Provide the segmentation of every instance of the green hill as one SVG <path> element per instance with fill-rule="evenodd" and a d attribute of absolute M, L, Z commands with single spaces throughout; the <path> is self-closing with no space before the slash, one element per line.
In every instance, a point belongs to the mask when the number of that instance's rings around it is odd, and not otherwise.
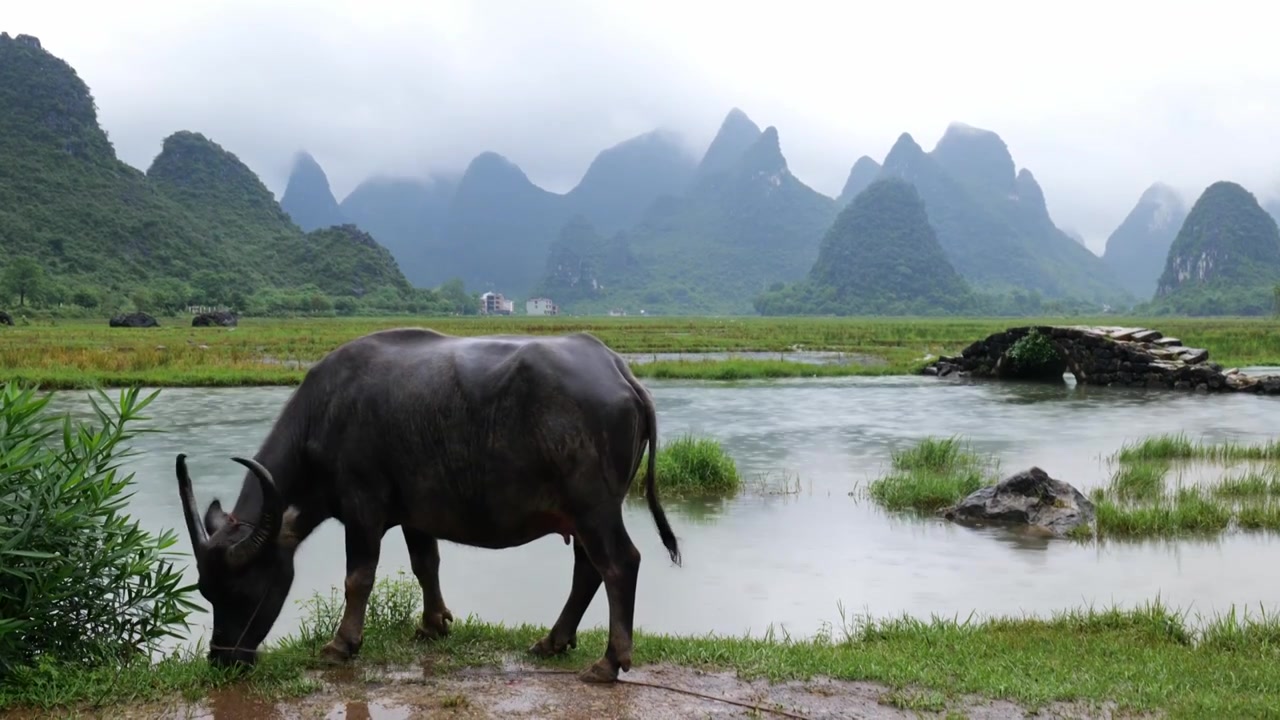
<path fill-rule="evenodd" d="M 72 302 L 109 311 L 158 302 L 166 308 L 241 299 L 259 290 L 322 288 L 333 294 L 357 297 L 381 286 L 407 293 L 406 282 L 383 248 L 354 241 L 343 246 L 329 244 L 322 258 L 255 175 L 234 156 L 198 133 L 177 132 L 167 138 L 146 175 L 120 161 L 99 124 L 91 92 L 71 66 L 43 49 L 35 38 L 0 36 L 0 143 L 0 265 L 33 261 L 46 279 L 41 295 L 48 302 Z"/>
<path fill-rule="evenodd" d="M 533 290 L 532 295 L 550 297 L 563 307 L 580 307 L 584 304 L 606 302 L 614 285 L 636 276 L 641 270 L 623 235 L 602 236 L 584 216 L 575 215 L 564 227 L 550 248 L 542 282 Z"/>
<path fill-rule="evenodd" d="M 1257 315 L 1271 312 L 1274 305 L 1274 289 L 1280 281 L 1280 231 L 1275 220 L 1261 207 L 1253 194 L 1236 183 L 1220 180 L 1207 187 L 1192 207 L 1170 247 L 1151 307 L 1152 311 L 1196 315 L 1242 314 Z"/>
<path fill-rule="evenodd" d="M 763 315 L 887 315 L 952 313 L 973 310 L 974 299 L 967 285 L 947 259 L 928 220 L 925 207 L 914 187 L 906 181 L 891 178 L 878 180 L 857 193 L 824 236 L 817 259 L 804 282 L 770 290 L 756 301 L 756 308 Z"/>
<path fill-rule="evenodd" d="M 989 293 L 1034 292 L 1051 299 L 1078 299 L 1093 304 L 1128 305 L 1133 299 L 1099 258 L 1056 227 L 1049 216 L 1042 191 L 1032 175 L 1024 169 L 1017 173 L 1005 143 L 994 133 L 953 122 L 932 152 L 926 154 L 909 134 L 903 134 L 886 157 L 879 177 L 899 177 L 913 183 L 924 201 L 930 221 L 949 260 L 974 288 Z"/>

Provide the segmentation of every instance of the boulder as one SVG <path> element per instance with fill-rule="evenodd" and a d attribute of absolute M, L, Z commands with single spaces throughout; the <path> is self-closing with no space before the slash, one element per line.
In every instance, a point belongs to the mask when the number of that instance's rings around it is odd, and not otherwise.
<path fill-rule="evenodd" d="M 1029 469 L 1013 475 L 992 486 L 977 490 L 953 506 L 941 510 L 940 514 L 948 520 L 967 525 L 997 524 L 1031 526 L 1043 529 L 1056 536 L 1064 536 L 1076 527 L 1090 523 L 1095 517 L 1094 503 L 1067 482 L 1050 477 L 1044 470 L 1034 466 Z"/>
<path fill-rule="evenodd" d="M 11 315 L 5 311 L 0 311 L 0 325 L 7 325 L 11 326 L 14 325 L 13 319 Z"/>
<path fill-rule="evenodd" d="M 110 327 L 144 328 L 147 327 L 158 327 L 160 323 L 152 316 L 143 312 L 134 312 L 136 313 L 123 314 L 112 317 L 109 322 Z"/>
<path fill-rule="evenodd" d="M 232 327 L 237 325 L 238 321 L 235 315 L 226 311 L 212 311 L 214 312 L 201 313 L 193 317 L 192 323 L 192 327 L 210 327 L 217 326 Z"/>

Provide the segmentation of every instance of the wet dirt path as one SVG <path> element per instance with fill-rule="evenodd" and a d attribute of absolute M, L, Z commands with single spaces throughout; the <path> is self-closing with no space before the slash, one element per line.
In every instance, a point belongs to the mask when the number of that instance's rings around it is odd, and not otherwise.
<path fill-rule="evenodd" d="M 979 699 L 951 700 L 943 710 L 937 702 L 918 709 L 903 709 L 912 696 L 872 683 L 821 680 L 781 683 L 740 681 L 733 673 L 713 673 L 672 666 L 655 665 L 631 670 L 613 687 L 581 684 L 571 672 L 538 670 L 521 667 L 479 669 L 440 674 L 418 670 L 388 673 L 359 682 L 326 682 L 326 690 L 302 699 L 270 702 L 239 691 L 221 691 L 200 702 L 158 704 L 106 711 L 98 717 L 165 720 L 292 720 L 296 719 L 399 720 L 410 718 L 455 718 L 461 720 L 497 718 L 576 720 L 723 718 L 839 718 L 888 719 L 931 717 L 987 719 L 1024 718 L 1109 718 L 1108 712 L 1060 704 L 1031 714 L 1012 703 Z"/>

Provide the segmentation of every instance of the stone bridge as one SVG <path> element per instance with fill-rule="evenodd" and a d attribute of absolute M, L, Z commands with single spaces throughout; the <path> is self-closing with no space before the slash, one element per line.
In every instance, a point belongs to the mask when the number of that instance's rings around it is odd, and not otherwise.
<path fill-rule="evenodd" d="M 1280 395 L 1280 376 L 1252 377 L 1209 361 L 1208 350 L 1184 346 L 1179 339 L 1164 336 L 1158 331 L 1144 328 L 1072 326 L 1023 326 L 996 333 L 967 347 L 956 357 L 942 357 L 924 368 L 923 374 L 942 377 L 959 376 L 1032 380 L 1062 382 L 1069 371 L 1079 384 L 1109 386 L 1160 388 L 1204 392 L 1246 392 Z"/>

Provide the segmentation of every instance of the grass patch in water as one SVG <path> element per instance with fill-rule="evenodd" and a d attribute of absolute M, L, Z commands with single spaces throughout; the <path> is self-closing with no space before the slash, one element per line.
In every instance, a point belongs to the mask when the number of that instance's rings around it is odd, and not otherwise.
<path fill-rule="evenodd" d="M 1108 496 L 1095 497 L 1096 531 L 1099 536 L 1116 537 L 1144 537 L 1218 533 L 1226 529 L 1232 518 L 1231 508 L 1198 488 L 1183 488 L 1171 496 L 1163 495 L 1153 501 L 1139 504 L 1127 504 Z"/>
<path fill-rule="evenodd" d="M 1158 434 L 1125 445 L 1112 457 L 1120 463 L 1107 487 L 1094 489 L 1090 494 L 1096 506 L 1096 520 L 1092 528 L 1079 528 L 1076 537 L 1106 536 L 1121 538 L 1167 537 L 1214 534 L 1228 530 L 1233 525 L 1242 530 L 1280 530 L 1280 469 L 1274 463 L 1280 459 L 1280 443 L 1274 440 L 1257 443 L 1219 442 L 1213 443 L 1193 440 L 1184 433 Z M 1212 466 L 1245 463 L 1262 465 L 1207 482 L 1171 490 L 1166 487 L 1165 477 L 1172 468 L 1186 468 L 1188 464 L 1206 463 Z"/>
<path fill-rule="evenodd" d="M 1265 471 L 1251 470 L 1239 475 L 1228 476 L 1224 478 L 1212 488 L 1212 492 L 1219 497 L 1230 499 L 1245 500 L 1269 497 L 1280 497 L 1280 471 L 1274 468 Z"/>
<path fill-rule="evenodd" d="M 973 452 L 968 443 L 955 436 L 947 438 L 926 437 L 907 449 L 893 451 L 891 455 L 892 470 L 869 484 L 868 493 L 872 499 L 888 510 L 913 510 L 923 512 L 933 512 L 955 503 L 982 487 L 996 484 L 998 463 L 993 457 L 985 457 Z"/>
<path fill-rule="evenodd" d="M 659 446 L 656 464 L 655 480 L 660 496 L 688 497 L 695 496 L 722 496 L 733 495 L 741 489 L 743 482 L 735 463 L 716 439 L 684 435 Z M 631 494 L 643 496 L 647 457 L 641 463 L 630 489 Z"/>
<path fill-rule="evenodd" d="M 695 669 L 736 671 L 743 679 L 802 680 L 817 677 L 885 683 L 889 695 L 910 705 L 925 700 L 932 710 L 967 695 L 1011 700 L 1032 711 L 1054 702 L 1082 703 L 1093 708 L 1113 701 L 1121 713 L 1159 713 L 1171 718 L 1258 717 L 1270 712 L 1280 691 L 1280 622 L 1233 611 L 1196 627 L 1158 601 L 1132 609 L 1073 610 L 1044 617 L 859 619 L 799 640 L 771 631 L 762 638 L 708 635 L 677 636 L 636 632 L 634 656 L 638 668 L 663 662 Z M 195 648 L 154 665 L 136 664 L 90 671 L 45 668 L 13 678 L 0 687 L 0 708 L 84 709 L 96 706 L 103 714 L 149 701 L 200 698 L 214 688 L 236 687 L 250 694 L 272 698 L 296 697 L 320 689 L 313 671 L 323 667 L 316 657 L 342 613 L 342 594 L 336 587 L 328 596 L 313 595 L 300 631 L 272 645 L 252 672 L 240 677 L 211 669 Z M 446 639 L 425 645 L 411 640 L 422 594 L 415 580 L 403 575 L 380 579 L 371 598 L 364 645 L 348 681 L 336 681 L 336 691 L 358 693 L 386 681 L 385 671 L 407 663 L 425 664 L 439 674 L 466 667 L 496 666 L 513 657 L 537 666 L 578 670 L 603 653 L 606 636 L 602 628 L 583 628 L 576 649 L 557 659 L 539 662 L 523 654 L 547 629 L 527 624 L 508 626 L 461 616 Z"/>
<path fill-rule="evenodd" d="M 1110 489 L 1120 498 L 1127 500 L 1143 499 L 1148 500 L 1156 499 L 1164 493 L 1165 489 L 1164 481 L 1169 469 L 1168 463 L 1153 461 L 1141 461 L 1133 464 L 1121 464 L 1111 478 Z"/>
<path fill-rule="evenodd" d="M 1139 441 L 1125 444 L 1114 457 L 1122 463 L 1150 461 L 1197 460 L 1220 463 L 1230 463 L 1246 461 L 1280 461 L 1280 441 L 1275 440 L 1259 443 L 1242 443 L 1227 441 L 1213 443 L 1192 439 L 1183 432 L 1150 436 Z"/>

